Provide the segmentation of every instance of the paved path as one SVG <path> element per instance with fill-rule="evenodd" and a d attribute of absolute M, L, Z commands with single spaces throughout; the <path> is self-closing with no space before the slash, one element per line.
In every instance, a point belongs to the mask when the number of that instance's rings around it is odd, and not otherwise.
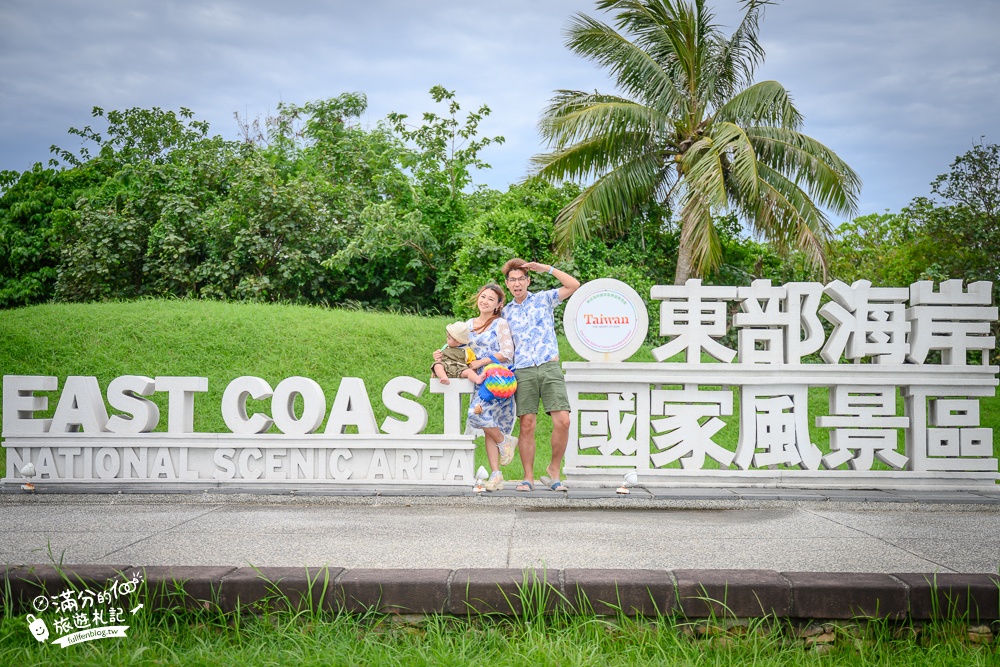
<path fill-rule="evenodd" d="M 47 563 L 133 565 L 332 566 L 350 568 L 554 568 L 673 569 L 694 568 L 829 572 L 928 572 L 997 573 L 1000 566 L 1000 493 L 964 493 L 770 490 L 642 489 L 625 498 L 606 491 L 572 491 L 568 497 L 542 490 L 529 495 L 506 492 L 476 496 L 467 492 L 396 489 L 391 492 L 359 489 L 343 495 L 306 496 L 210 493 L 163 495 L 0 495 L 0 562 L 9 565 Z"/>

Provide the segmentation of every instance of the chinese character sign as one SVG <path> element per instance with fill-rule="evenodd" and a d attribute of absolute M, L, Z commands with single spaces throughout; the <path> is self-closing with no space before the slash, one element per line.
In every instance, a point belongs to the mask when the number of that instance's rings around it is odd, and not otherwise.
<path fill-rule="evenodd" d="M 991 282 L 917 282 L 908 288 L 876 287 L 868 281 L 774 285 L 768 280 L 756 280 L 744 287 L 707 286 L 691 279 L 683 286 L 653 286 L 650 297 L 660 304 L 660 335 L 667 340 L 651 350 L 656 363 L 564 363 L 573 411 L 567 471 L 598 467 L 633 467 L 654 474 L 734 471 L 779 476 L 796 472 L 896 479 L 901 475 L 950 475 L 995 482 L 1000 478 L 991 429 L 981 426 L 979 399 L 996 393 L 998 367 L 988 365 L 997 343 L 990 330 L 999 315 L 991 300 Z"/>

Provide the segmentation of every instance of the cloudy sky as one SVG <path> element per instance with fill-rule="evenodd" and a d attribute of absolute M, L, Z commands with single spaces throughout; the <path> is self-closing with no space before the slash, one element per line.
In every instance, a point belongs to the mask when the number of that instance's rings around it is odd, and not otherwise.
<path fill-rule="evenodd" d="M 597 15 L 593 0 L 284 0 L 1 0 L 0 5 L 0 168 L 21 171 L 48 159 L 51 144 L 74 150 L 80 142 L 66 130 L 91 123 L 90 108 L 186 107 L 211 124 L 211 133 L 237 138 L 234 111 L 251 118 L 273 112 L 279 101 L 301 104 L 351 91 L 366 92 L 370 106 L 363 122 L 372 126 L 393 110 L 415 116 L 434 107 L 427 91 L 437 83 L 456 91 L 465 111 L 487 103 L 494 113 L 480 128 L 485 135 L 504 135 L 506 144 L 488 149 L 484 157 L 494 168 L 478 175 L 477 181 L 501 189 L 525 176 L 530 156 L 541 149 L 535 123 L 556 88 L 613 90 L 601 70 L 565 50 L 562 32 L 574 11 Z M 900 209 L 915 196 L 929 194 L 929 182 L 982 137 L 1000 143 L 1000 0 L 783 0 L 766 11 L 760 34 L 768 56 L 757 78 L 782 81 L 807 119 L 804 131 L 836 150 L 863 178 L 860 214 Z M 719 22 L 731 28 L 740 14 L 737 0 L 714 0 Z"/>

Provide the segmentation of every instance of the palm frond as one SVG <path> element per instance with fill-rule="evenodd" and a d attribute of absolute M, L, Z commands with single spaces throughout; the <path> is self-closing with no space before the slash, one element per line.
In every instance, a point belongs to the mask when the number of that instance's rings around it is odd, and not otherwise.
<path fill-rule="evenodd" d="M 825 245 L 831 234 L 830 222 L 804 190 L 783 175 L 763 163 L 757 166 L 761 177 L 759 187 L 760 195 L 757 200 L 745 202 L 754 231 L 770 239 L 780 247 L 798 247 L 813 263 L 826 269 Z"/>
<path fill-rule="evenodd" d="M 860 177 L 841 159 L 834 152 L 818 141 L 799 132 L 785 128 L 765 127 L 751 127 L 746 130 L 761 161 L 779 172 L 800 183 L 805 183 L 819 204 L 843 215 L 853 215 L 856 211 L 861 185 Z"/>
<path fill-rule="evenodd" d="M 712 97 L 713 101 L 720 102 L 733 96 L 737 90 L 748 86 L 752 83 L 755 69 L 764 59 L 764 51 L 758 39 L 760 19 L 764 5 L 771 4 L 766 0 L 751 0 L 745 4 L 745 11 L 740 24 L 728 39 L 722 38 L 718 49 L 714 68 L 726 74 L 719 77 L 719 81 Z"/>
<path fill-rule="evenodd" d="M 682 157 L 681 169 L 691 188 L 699 191 L 702 201 L 708 202 L 713 210 L 724 207 L 728 200 L 725 176 L 731 172 L 745 196 L 755 196 L 758 178 L 756 154 L 749 138 L 742 128 L 733 123 L 716 123 L 710 127 L 709 134 L 693 144 Z"/>
<path fill-rule="evenodd" d="M 697 193 L 700 201 L 711 210 L 725 205 L 727 198 L 723 178 L 725 173 L 719 148 L 712 137 L 704 137 L 692 145 L 683 155 L 681 161 L 681 171 L 686 182 L 685 189 Z"/>
<path fill-rule="evenodd" d="M 637 207 L 657 191 L 665 177 L 665 169 L 655 155 L 642 154 L 606 173 L 589 186 L 558 214 L 555 221 L 555 237 L 557 249 L 566 252 L 575 239 L 588 239 L 598 230 L 605 229 L 612 234 L 619 234 Z"/>
<path fill-rule="evenodd" d="M 748 137 L 740 127 L 731 123 L 720 123 L 712 126 L 710 135 L 693 144 L 681 161 L 684 178 L 684 203 L 681 215 L 681 244 L 690 249 L 695 270 L 700 276 L 716 268 L 721 260 L 721 243 L 713 224 L 713 215 L 728 207 L 734 190 L 741 192 L 738 199 L 746 201 L 757 199 L 759 177 L 755 153 Z"/>
<path fill-rule="evenodd" d="M 707 49 L 711 47 L 717 28 L 712 22 L 713 16 L 701 0 L 697 0 L 695 4 L 657 0 L 620 0 L 612 2 L 599 3 L 599 7 L 618 9 L 616 24 L 619 29 L 633 36 L 635 45 L 648 54 L 662 69 L 672 84 L 676 97 L 671 96 L 669 108 L 662 92 L 657 100 L 661 108 L 688 117 L 688 126 L 693 127 L 701 120 L 703 109 L 699 104 L 705 85 L 702 79 L 707 72 L 704 63 Z"/>
<path fill-rule="evenodd" d="M 719 266 L 722 256 L 721 243 L 713 223 L 711 202 L 703 198 L 701 193 L 693 189 L 687 191 L 687 198 L 681 211 L 681 245 L 690 249 L 693 268 L 697 275 L 705 275 Z"/>
<path fill-rule="evenodd" d="M 635 158 L 643 152 L 652 151 L 662 154 L 657 147 L 648 141 L 648 136 L 641 134 L 629 135 L 617 132 L 612 136 L 595 135 L 553 152 L 540 154 L 532 157 L 532 174 L 554 183 L 567 181 L 586 180 L 597 177 Z"/>
<path fill-rule="evenodd" d="M 680 95 L 675 82 L 664 68 L 664 63 L 659 62 L 648 52 L 627 39 L 608 25 L 582 14 L 570 18 L 570 24 L 566 31 L 566 46 L 572 51 L 597 63 L 608 71 L 615 80 L 618 87 L 623 93 L 663 109 L 672 109 L 684 103 L 684 98 Z"/>
<path fill-rule="evenodd" d="M 802 125 L 803 119 L 801 114 L 794 106 L 787 90 L 777 81 L 764 81 L 755 84 L 739 92 L 717 110 L 715 116 L 716 120 L 736 123 L 743 126 L 754 126 L 758 125 L 783 127 L 796 130 Z"/>
<path fill-rule="evenodd" d="M 723 167 L 734 176 L 741 190 L 753 197 L 756 193 L 757 183 L 759 176 L 757 168 L 757 156 L 750 139 L 742 127 L 734 123 L 717 123 L 712 126 L 712 135 L 715 140 L 716 144 L 720 146 L 724 161 Z"/>
<path fill-rule="evenodd" d="M 590 141 L 592 137 L 599 136 L 619 137 L 624 141 L 626 137 L 645 136 L 649 140 L 661 133 L 670 118 L 646 106 L 622 97 L 577 91 L 558 91 L 552 102 L 545 111 L 539 123 L 539 131 L 550 147 L 562 149 L 578 141 Z"/>

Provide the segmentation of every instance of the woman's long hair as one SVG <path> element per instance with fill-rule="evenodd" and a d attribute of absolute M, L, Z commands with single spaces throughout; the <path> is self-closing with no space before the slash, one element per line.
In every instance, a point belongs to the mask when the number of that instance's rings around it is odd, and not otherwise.
<path fill-rule="evenodd" d="M 478 328 L 473 327 L 473 331 L 478 334 L 482 333 L 487 330 L 494 320 L 498 319 L 505 304 L 505 296 L 502 288 L 494 283 L 490 283 L 482 286 L 476 293 L 473 303 L 478 309 L 478 298 L 485 290 L 491 290 L 498 296 L 498 303 L 490 317 L 484 325 Z"/>

